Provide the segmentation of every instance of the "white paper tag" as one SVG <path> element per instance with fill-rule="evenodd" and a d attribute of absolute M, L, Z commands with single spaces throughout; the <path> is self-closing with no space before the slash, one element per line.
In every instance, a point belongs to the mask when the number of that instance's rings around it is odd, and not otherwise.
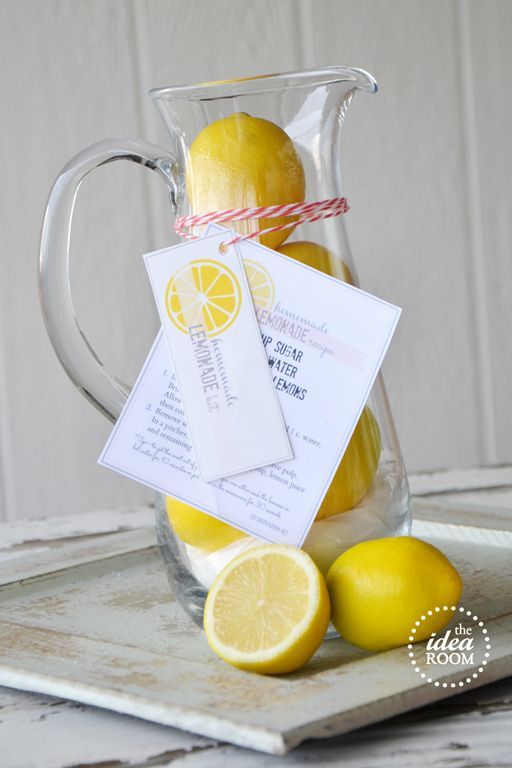
<path fill-rule="evenodd" d="M 272 382 L 244 268 L 236 248 L 230 246 L 221 253 L 219 249 L 223 241 L 229 238 L 230 232 L 224 229 L 216 234 L 149 254 L 144 257 L 163 327 L 168 343 L 197 463 L 203 480 L 214 480 L 287 459 L 293 456 L 276 392 Z"/>
<path fill-rule="evenodd" d="M 295 458 L 209 483 L 200 479 L 175 375 L 162 332 L 157 337 L 127 403 L 100 458 L 100 463 L 195 507 L 264 540 L 301 546 L 338 466 L 370 392 L 397 323 L 401 309 L 259 245 L 244 240 L 239 246 L 251 285 L 266 352 Z"/>

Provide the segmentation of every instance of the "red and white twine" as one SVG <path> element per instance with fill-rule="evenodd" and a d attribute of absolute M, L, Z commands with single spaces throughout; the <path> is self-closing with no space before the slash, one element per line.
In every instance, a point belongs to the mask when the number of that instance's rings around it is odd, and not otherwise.
<path fill-rule="evenodd" d="M 195 239 L 199 236 L 192 234 L 189 230 L 212 223 L 220 224 L 228 222 L 267 219 L 289 216 L 293 216 L 294 220 L 246 234 L 240 234 L 225 242 L 224 245 L 232 244 L 240 241 L 257 237 L 269 233 L 295 227 L 302 223 L 309 223 L 343 214 L 349 210 L 347 198 L 342 197 L 307 203 L 297 203 L 247 208 L 229 209 L 201 214 L 177 217 L 175 224 L 175 231 L 180 235 L 189 239 Z"/>

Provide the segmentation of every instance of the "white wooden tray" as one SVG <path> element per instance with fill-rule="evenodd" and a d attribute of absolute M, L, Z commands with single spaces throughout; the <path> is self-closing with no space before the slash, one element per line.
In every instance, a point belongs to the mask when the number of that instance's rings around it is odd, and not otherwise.
<path fill-rule="evenodd" d="M 61 545 L 54 551 L 6 561 L 0 565 L 0 685 L 68 698 L 271 753 L 283 754 L 306 739 L 337 735 L 450 695 L 452 691 L 424 684 L 409 664 L 406 648 L 373 655 L 357 650 L 340 639 L 326 641 L 305 670 L 282 678 L 266 678 L 235 670 L 213 657 L 201 633 L 180 610 L 167 585 L 151 529 L 140 529 Z M 512 524 L 499 516 L 480 522 L 473 512 L 425 501 L 416 501 L 416 523 L 413 532 L 439 546 L 461 570 L 465 585 L 462 603 L 484 618 L 493 640 L 491 662 L 473 685 L 481 685 L 512 673 Z M 436 679 L 449 683 L 452 678 L 441 670 Z"/>

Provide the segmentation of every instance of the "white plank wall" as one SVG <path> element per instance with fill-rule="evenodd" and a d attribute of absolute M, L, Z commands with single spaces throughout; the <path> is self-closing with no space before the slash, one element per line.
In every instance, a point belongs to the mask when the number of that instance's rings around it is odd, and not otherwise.
<path fill-rule="evenodd" d="M 150 500 L 151 493 L 95 465 L 110 426 L 75 390 L 61 370 L 48 341 L 39 310 L 36 265 L 40 227 L 49 187 L 63 164 L 84 145 L 109 136 L 139 136 L 164 144 L 165 131 L 145 94 L 150 87 L 340 63 L 364 67 L 376 76 L 382 89 L 375 98 L 357 100 L 348 116 L 343 141 L 345 191 L 352 203 L 347 223 L 363 286 L 404 307 L 404 314 L 384 370 L 407 465 L 412 470 L 512 461 L 512 410 L 509 406 L 512 356 L 509 332 L 512 322 L 512 152 L 509 140 L 512 111 L 508 84 L 512 70 L 512 2 L 505 0 L 186 0 L 0 0 L 0 85 L 2 116 L 0 124 L 0 520 L 59 514 Z M 118 162 L 87 179 L 80 194 L 73 238 L 73 284 L 80 323 L 112 370 L 128 381 L 134 378 L 157 326 L 139 254 L 174 241 L 164 189 L 153 175 Z"/>

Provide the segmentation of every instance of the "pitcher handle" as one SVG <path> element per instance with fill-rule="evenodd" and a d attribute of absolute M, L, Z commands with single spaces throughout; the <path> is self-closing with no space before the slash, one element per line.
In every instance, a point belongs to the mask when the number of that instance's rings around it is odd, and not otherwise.
<path fill-rule="evenodd" d="M 75 156 L 63 169 L 51 190 L 45 214 L 42 231 L 39 266 L 39 279 L 41 306 L 49 336 L 60 362 L 75 385 L 100 411 L 113 421 L 117 420 L 131 388 L 107 371 L 79 327 L 75 313 L 71 295 L 69 275 L 69 258 L 71 226 L 75 201 L 80 184 L 86 175 L 95 168 L 118 159 L 130 160 L 145 166 L 159 173 L 167 186 L 173 207 L 175 202 L 176 188 L 170 171 L 177 160 L 169 151 L 141 140 L 122 139 L 97 142 Z"/>

